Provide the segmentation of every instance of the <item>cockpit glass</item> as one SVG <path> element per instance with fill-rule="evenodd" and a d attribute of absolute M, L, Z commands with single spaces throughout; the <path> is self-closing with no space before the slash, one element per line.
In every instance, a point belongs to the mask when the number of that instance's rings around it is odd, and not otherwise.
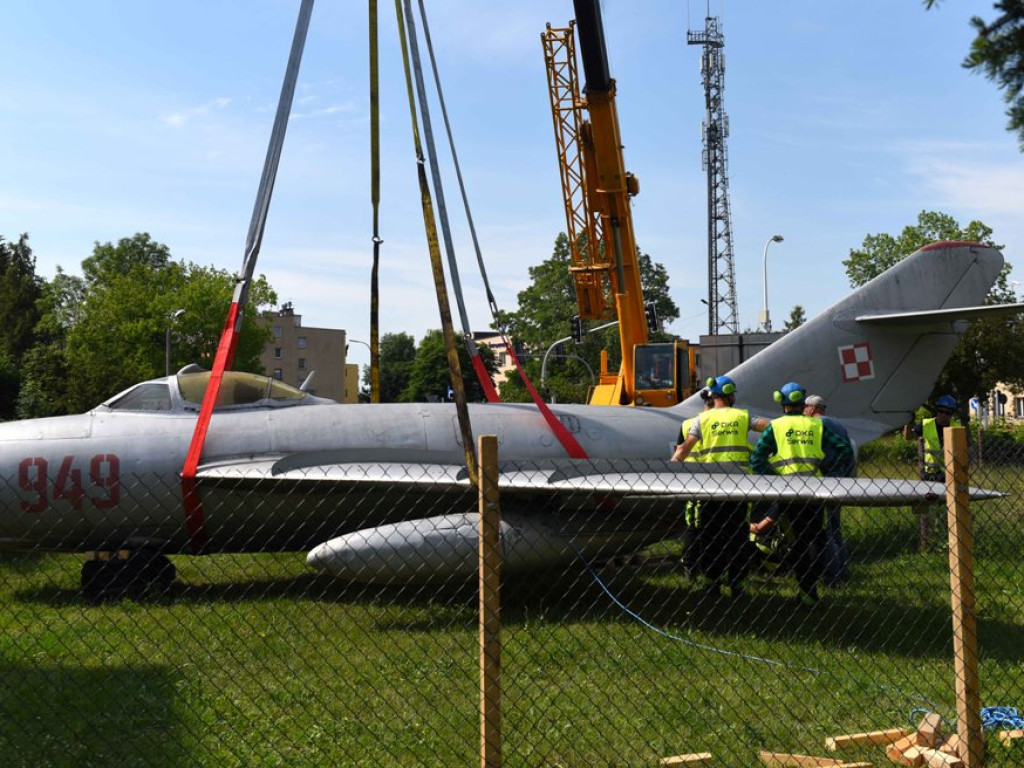
<path fill-rule="evenodd" d="M 147 382 L 133 388 L 108 406 L 113 410 L 155 412 L 171 410 L 171 402 L 169 386 L 165 383 Z"/>
<path fill-rule="evenodd" d="M 224 372 L 215 408 L 255 404 L 262 401 L 273 401 L 277 403 L 296 402 L 306 397 L 306 393 L 280 381 L 256 374 L 240 372 Z M 176 377 L 183 400 L 197 406 L 201 404 L 211 377 L 210 371 L 194 373 L 180 374 Z"/>

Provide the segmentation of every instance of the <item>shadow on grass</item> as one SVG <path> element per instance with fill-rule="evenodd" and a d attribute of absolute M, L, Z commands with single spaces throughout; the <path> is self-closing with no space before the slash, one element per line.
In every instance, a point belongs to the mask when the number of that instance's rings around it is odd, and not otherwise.
<path fill-rule="evenodd" d="M 910 658 L 946 658 L 951 652 L 950 607 L 941 599 L 913 604 L 881 594 L 871 594 L 871 584 L 829 592 L 819 605 L 808 609 L 797 602 L 791 577 L 766 583 L 759 578 L 749 579 L 749 592 L 740 598 L 711 598 L 683 580 L 676 570 L 662 568 L 628 567 L 598 572 L 608 589 L 606 593 L 591 574 L 577 565 L 561 570 L 505 578 L 502 587 L 502 622 L 510 628 L 540 621 L 553 625 L 638 622 L 624 608 L 637 613 L 644 621 L 680 636 L 697 630 L 707 639 L 716 637 L 759 642 L 801 642 L 846 650 L 896 654 Z M 135 603 L 145 607 L 286 601 L 399 608 L 374 621 L 377 628 L 384 631 L 428 631 L 456 627 L 475 629 L 477 622 L 477 589 L 475 580 L 453 580 L 443 584 L 382 586 L 345 582 L 325 574 L 303 573 L 298 575 L 201 584 L 180 581 Z M 1024 663 L 1024 626 L 984 615 L 978 621 L 984 656 L 999 661 Z M 19 601 L 69 608 L 86 604 L 76 589 L 48 587 L 14 594 Z M 625 607 L 618 606 L 608 592 Z"/>
<path fill-rule="evenodd" d="M 195 765 L 195 760 L 182 743 L 184 729 L 175 709 L 177 676 L 172 670 L 150 666 L 128 666 L 87 669 L 42 663 L 35 665 L 0 659 L 0 678 L 3 682 L 3 694 L 0 698 L 0 766 L 75 766 L 98 765 L 135 766 L 165 765 L 172 766 Z"/>

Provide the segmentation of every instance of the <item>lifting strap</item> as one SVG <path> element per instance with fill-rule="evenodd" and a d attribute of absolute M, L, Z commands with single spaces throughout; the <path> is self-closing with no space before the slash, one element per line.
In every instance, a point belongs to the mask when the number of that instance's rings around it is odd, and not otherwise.
<path fill-rule="evenodd" d="M 405 0 L 405 10 L 407 18 L 413 69 L 417 87 L 417 94 L 423 125 L 423 138 L 430 164 L 431 174 L 437 205 L 437 210 L 448 263 L 452 288 L 459 314 L 463 336 L 471 362 L 489 402 L 498 401 L 497 393 L 474 341 L 466 309 L 441 178 L 428 101 L 410 0 Z M 421 4 L 421 16 L 424 20 L 424 38 L 430 53 L 435 83 L 440 94 L 440 88 L 436 66 L 434 61 L 423 9 Z M 445 123 L 448 128 L 447 116 L 445 111 Z M 451 136 L 449 127 L 449 141 Z"/>
<path fill-rule="evenodd" d="M 196 473 L 224 372 L 232 367 L 247 298 L 261 244 L 286 130 L 314 0 L 302 0 L 273 128 L 246 241 L 242 270 L 237 279 L 236 286 L 217 350 L 213 366 L 182 472 L 182 487 L 186 523 L 193 552 L 199 554 L 206 550 L 207 540 L 204 511 L 196 483 Z"/>
<path fill-rule="evenodd" d="M 371 172 L 372 237 L 373 251 L 371 278 L 370 317 L 370 386 L 372 403 L 379 403 L 381 398 L 380 385 L 379 316 L 379 268 L 380 246 L 383 241 L 379 236 L 380 164 L 378 33 L 378 7 L 377 0 L 369 0 L 369 41 Z"/>
<path fill-rule="evenodd" d="M 495 327 L 499 332 L 508 353 L 530 395 L 552 432 L 572 458 L 587 458 L 586 452 L 543 400 L 528 377 L 500 320 L 500 312 L 490 286 L 455 146 L 439 76 L 423 0 L 418 0 L 425 40 L 431 64 L 440 107 L 446 131 L 450 149 L 478 265 Z M 483 364 L 478 353 L 472 357 L 475 366 L 479 365 L 477 372 L 482 381 L 490 382 L 490 378 L 483 369 Z M 489 391 L 486 386 L 488 401 L 493 402 L 499 400 L 495 391 L 492 399 L 493 383 Z"/>
<path fill-rule="evenodd" d="M 470 481 L 477 485 L 477 470 L 471 424 L 469 418 L 464 386 L 455 341 L 450 307 L 441 258 L 430 190 L 424 166 L 425 162 L 420 141 L 416 107 L 410 67 L 410 53 L 418 63 L 418 52 L 413 18 L 409 6 L 409 0 L 405 0 L 407 14 L 403 15 L 402 0 L 395 0 L 395 6 L 406 81 L 423 216 L 449 369 L 451 384 L 455 397 L 457 419 Z M 422 73 L 417 69 L 417 77 L 422 95 Z M 406 21 L 409 27 L 408 40 L 406 36 Z"/>

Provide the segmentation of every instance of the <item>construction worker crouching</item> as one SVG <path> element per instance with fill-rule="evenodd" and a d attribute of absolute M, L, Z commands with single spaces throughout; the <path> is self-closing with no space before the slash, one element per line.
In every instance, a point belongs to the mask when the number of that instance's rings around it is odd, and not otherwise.
<path fill-rule="evenodd" d="M 803 414 L 806 396 L 806 390 L 796 382 L 790 382 L 774 393 L 774 399 L 782 405 L 783 416 L 776 418 L 762 434 L 750 457 L 750 465 L 755 474 L 822 476 L 847 470 L 854 459 L 851 444 L 821 419 Z M 822 556 L 825 546 L 824 507 L 819 502 L 795 502 L 772 508 L 762 520 L 749 525 L 750 534 L 761 535 L 771 529 L 783 514 L 787 516 L 795 539 L 793 543 L 794 566 L 801 601 L 811 606 L 819 600 L 817 585 L 822 571 Z"/>
<path fill-rule="evenodd" d="M 697 461 L 731 473 L 749 473 L 750 444 L 747 435 L 751 430 L 759 432 L 768 426 L 767 420 L 751 416 L 745 409 L 735 408 L 736 383 L 727 375 L 706 380 L 713 406 L 698 416 L 673 454 L 671 461 L 686 461 L 700 445 Z M 697 528 L 696 543 L 699 568 L 710 580 L 709 593 L 720 594 L 723 587 L 728 587 L 730 595 L 738 595 L 747 567 L 747 504 L 743 502 L 703 502 L 700 511 L 700 522 Z"/>

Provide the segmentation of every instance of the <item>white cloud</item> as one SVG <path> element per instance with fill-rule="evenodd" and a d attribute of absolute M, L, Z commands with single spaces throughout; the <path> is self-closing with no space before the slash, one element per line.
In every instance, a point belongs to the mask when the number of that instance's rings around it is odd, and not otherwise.
<path fill-rule="evenodd" d="M 183 126 L 191 120 L 196 117 L 210 113 L 214 109 L 222 109 L 228 106 L 233 102 L 229 97 L 219 97 L 209 101 L 204 104 L 188 109 L 170 113 L 161 117 L 162 122 L 174 128 L 179 128 Z"/>

